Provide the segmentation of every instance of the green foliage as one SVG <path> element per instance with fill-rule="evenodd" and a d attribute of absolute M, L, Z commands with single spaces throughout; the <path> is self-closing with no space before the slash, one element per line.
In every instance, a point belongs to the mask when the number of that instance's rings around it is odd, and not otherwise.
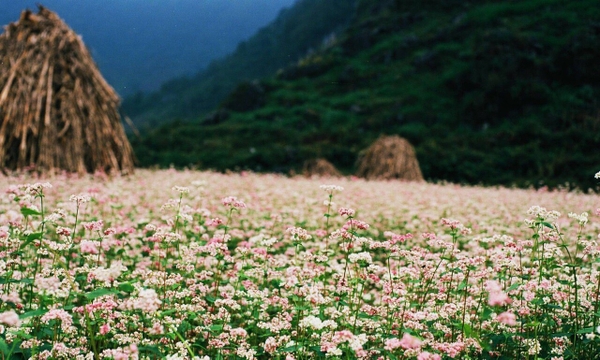
<path fill-rule="evenodd" d="M 596 186 L 592 176 L 597 170 L 600 159 L 594 150 L 599 140 L 600 50 L 600 3 L 592 0 L 569 2 L 549 0 L 495 1 L 383 1 L 363 0 L 358 3 L 356 16 L 346 31 L 333 45 L 306 57 L 298 63 L 259 83 L 263 92 L 255 102 L 229 112 L 226 119 L 217 123 L 195 122 L 164 125 L 133 141 L 141 165 L 197 166 L 219 170 L 242 169 L 277 171 L 298 171 L 306 158 L 325 157 L 344 172 L 352 172 L 357 155 L 381 134 L 399 134 L 415 145 L 424 176 L 429 180 L 444 180 L 461 183 L 530 186 L 576 186 L 585 190 Z M 221 107 L 232 109 L 231 102 L 241 104 L 245 93 L 238 88 Z"/>

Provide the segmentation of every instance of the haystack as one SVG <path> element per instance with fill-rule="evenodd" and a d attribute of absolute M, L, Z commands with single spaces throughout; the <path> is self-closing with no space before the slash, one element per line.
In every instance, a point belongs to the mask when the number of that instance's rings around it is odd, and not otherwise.
<path fill-rule="evenodd" d="M 341 173 L 335 168 L 335 166 L 325 159 L 322 158 L 318 158 L 305 161 L 303 167 L 303 175 L 307 177 L 342 177 Z"/>
<path fill-rule="evenodd" d="M 134 166 L 133 152 L 125 134 L 118 110 L 120 100 L 117 94 L 103 78 L 80 37 L 72 30 L 52 11 L 38 5 L 39 11 L 35 14 L 28 10 L 23 11 L 18 21 L 5 26 L 5 31 L 0 37 L 0 165 L 3 171 L 30 169 L 43 173 L 58 170 L 80 173 L 102 171 L 109 173 L 132 171 Z"/>
<path fill-rule="evenodd" d="M 358 161 L 358 165 L 357 176 L 369 179 L 377 179 L 381 180 L 398 179 L 409 181 L 423 181 L 423 177 L 419 165 L 414 148 L 407 140 L 396 135 L 397 136 L 385 136 L 381 137 L 362 153 Z"/>

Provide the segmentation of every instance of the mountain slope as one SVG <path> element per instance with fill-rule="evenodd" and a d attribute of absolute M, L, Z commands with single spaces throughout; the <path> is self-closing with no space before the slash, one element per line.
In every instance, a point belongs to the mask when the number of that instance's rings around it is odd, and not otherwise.
<path fill-rule="evenodd" d="M 232 54 L 211 63 L 205 70 L 190 78 L 185 77 L 172 80 L 164 84 L 159 91 L 149 94 L 139 93 L 124 100 L 122 108 L 124 114 L 131 117 L 137 126 L 146 129 L 169 120 L 198 118 L 216 107 L 239 82 L 264 77 L 272 74 L 280 68 L 296 61 L 310 49 L 319 47 L 326 37 L 339 31 L 347 24 L 354 12 L 356 0 L 299 0 L 292 7 L 282 10 L 277 18 L 246 41 L 240 43 Z"/>
<path fill-rule="evenodd" d="M 446 180 L 454 182 L 530 186 L 569 184 L 585 188 L 596 186 L 592 176 L 599 169 L 600 157 L 594 150 L 600 141 L 600 68 L 596 66 L 600 56 L 600 3 L 592 0 L 569 2 L 560 0 L 478 1 L 418 0 L 388 1 L 361 0 L 355 20 L 334 46 L 310 56 L 274 77 L 240 87 L 224 102 L 219 116 L 204 122 L 171 124 L 133 142 L 142 165 L 156 164 L 193 165 L 217 169 L 298 170 L 304 160 L 318 156 L 325 157 L 346 172 L 352 172 L 357 153 L 382 134 L 400 134 L 415 145 L 424 176 L 430 180 Z M 256 93 L 254 104 L 240 108 L 230 105 L 241 102 Z"/>

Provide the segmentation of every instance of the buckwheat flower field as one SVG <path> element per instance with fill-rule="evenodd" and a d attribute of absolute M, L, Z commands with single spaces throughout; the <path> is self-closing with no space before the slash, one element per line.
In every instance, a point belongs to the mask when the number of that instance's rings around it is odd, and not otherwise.
<path fill-rule="evenodd" d="M 58 176 L 45 179 L 0 177 L 0 351 L 2 358 L 69 359 L 474 359 L 588 359 L 600 353 L 600 285 L 598 233 L 600 233 L 599 196 L 567 191 L 542 191 L 343 179 L 309 179 L 247 173 L 225 175 L 211 172 L 138 170 L 133 176 L 111 178 L 96 176 L 81 178 Z"/>

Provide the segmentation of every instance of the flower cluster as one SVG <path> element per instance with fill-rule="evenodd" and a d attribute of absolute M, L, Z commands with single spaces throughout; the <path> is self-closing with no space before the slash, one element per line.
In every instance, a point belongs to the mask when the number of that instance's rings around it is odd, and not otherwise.
<path fill-rule="evenodd" d="M 293 359 L 396 359 L 415 360 L 519 358 L 570 359 L 584 358 L 600 349 L 600 275 L 598 267 L 600 246 L 600 196 L 593 194 L 472 187 L 421 183 L 383 182 L 339 178 L 339 185 L 320 185 L 311 179 L 251 174 L 242 176 L 192 171 L 139 171 L 127 177 L 108 178 L 53 176 L 51 185 L 33 178 L 32 184 L 14 185 L 14 178 L 0 178 L 0 185 L 7 189 L 0 204 L 0 349 L 5 358 L 144 359 L 280 358 Z M 237 197 L 223 195 L 234 194 L 253 203 L 250 209 Z M 324 190 L 327 194 L 325 217 L 321 203 Z"/>

